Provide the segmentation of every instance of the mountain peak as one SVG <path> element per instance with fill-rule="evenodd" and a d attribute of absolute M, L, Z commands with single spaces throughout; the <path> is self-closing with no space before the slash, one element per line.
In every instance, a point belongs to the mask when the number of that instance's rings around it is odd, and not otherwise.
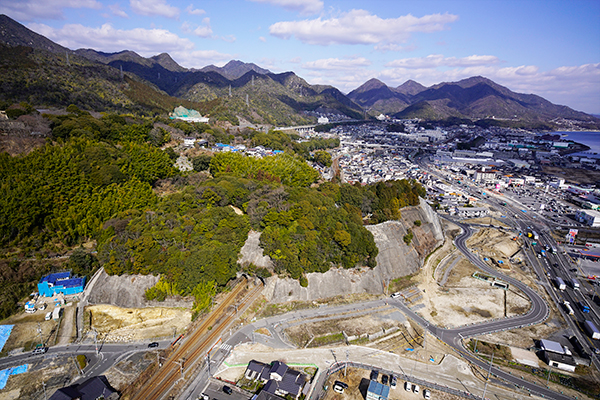
<path fill-rule="evenodd" d="M 163 53 L 151 57 L 151 60 L 153 60 L 164 68 L 170 71 L 182 72 L 186 70 L 185 68 L 181 66 L 175 61 L 172 58 L 168 53 L 163 52 Z"/>
<path fill-rule="evenodd" d="M 415 95 L 421 92 L 427 88 L 414 80 L 407 80 L 406 82 L 399 86 L 395 89 L 396 92 L 401 93 L 408 95 Z"/>
<path fill-rule="evenodd" d="M 270 73 L 270 71 L 266 69 L 260 67 L 253 63 L 247 63 L 237 60 L 232 60 L 222 67 L 219 67 L 212 65 L 207 66 L 199 70 L 205 72 L 214 71 L 219 73 L 228 79 L 238 79 L 243 76 L 248 72 L 253 71 L 259 74 L 265 75 Z"/>
<path fill-rule="evenodd" d="M 0 18 L 0 43 L 10 47 L 23 46 L 50 51 L 56 53 L 64 53 L 71 50 L 54 42 L 39 34 L 32 31 L 23 25 L 9 17 L 1 13 Z"/>
<path fill-rule="evenodd" d="M 468 78 L 467 78 L 454 83 L 461 87 L 466 88 L 471 87 L 478 84 L 483 83 L 487 84 L 491 86 L 496 86 L 497 84 L 491 80 L 482 76 L 475 76 Z"/>

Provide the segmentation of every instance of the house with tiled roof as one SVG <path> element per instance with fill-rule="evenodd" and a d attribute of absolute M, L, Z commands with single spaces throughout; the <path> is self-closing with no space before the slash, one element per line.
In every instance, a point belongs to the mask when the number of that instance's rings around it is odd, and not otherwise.
<path fill-rule="evenodd" d="M 266 397 L 278 396 L 282 397 L 289 395 L 297 399 L 300 395 L 307 380 L 307 376 L 301 372 L 291 369 L 284 363 L 280 361 L 275 361 L 270 364 L 266 364 L 255 360 L 251 360 L 245 372 L 245 377 L 250 380 L 254 381 L 259 380 L 265 384 L 261 392 L 266 392 L 262 397 Z M 268 392 L 271 396 L 267 396 Z"/>

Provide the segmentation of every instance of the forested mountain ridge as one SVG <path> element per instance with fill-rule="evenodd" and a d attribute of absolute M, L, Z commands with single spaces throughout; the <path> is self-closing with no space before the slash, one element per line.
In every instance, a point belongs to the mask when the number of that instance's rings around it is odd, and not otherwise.
<path fill-rule="evenodd" d="M 396 88 L 391 88 L 377 80 L 370 80 L 347 95 L 361 106 L 376 112 L 386 113 L 398 118 L 420 118 L 430 120 L 440 120 L 452 117 L 467 119 L 500 119 L 498 120 L 550 123 L 559 118 L 578 120 L 584 127 L 588 124 L 600 126 L 600 120 L 590 115 L 576 111 L 566 106 L 555 105 L 537 95 L 516 93 L 484 77 L 476 76 L 456 82 L 444 82 L 427 88 L 414 81 L 408 81 Z"/>

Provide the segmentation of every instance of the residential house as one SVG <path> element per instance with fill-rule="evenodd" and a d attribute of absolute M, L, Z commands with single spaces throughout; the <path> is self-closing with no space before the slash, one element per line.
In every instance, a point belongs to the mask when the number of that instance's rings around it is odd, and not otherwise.
<path fill-rule="evenodd" d="M 245 377 L 250 380 L 259 380 L 265 384 L 262 390 L 272 395 L 283 397 L 287 395 L 297 399 L 300 395 L 307 379 L 306 375 L 298 371 L 291 369 L 284 363 L 280 361 L 275 361 L 270 364 L 266 364 L 252 359 L 249 363 L 245 372 Z"/>
<path fill-rule="evenodd" d="M 101 375 L 89 379 L 80 384 L 76 384 L 59 389 L 48 399 L 51 400 L 95 400 L 99 399 L 112 400 L 116 400 L 120 397 L 117 391 L 111 387 L 106 377 Z"/>

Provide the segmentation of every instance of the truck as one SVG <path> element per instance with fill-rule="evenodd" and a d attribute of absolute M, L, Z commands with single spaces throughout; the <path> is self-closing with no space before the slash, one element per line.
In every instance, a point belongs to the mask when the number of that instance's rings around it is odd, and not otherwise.
<path fill-rule="evenodd" d="M 580 301 L 579 304 L 580 307 L 583 313 L 589 313 L 590 311 L 590 310 L 589 306 L 585 305 L 584 303 Z"/>
<path fill-rule="evenodd" d="M 539 240 L 539 236 L 537 232 L 533 231 L 531 233 L 533 238 L 536 240 Z"/>
<path fill-rule="evenodd" d="M 566 310 L 567 311 L 569 315 L 574 315 L 574 311 L 570 304 L 571 303 L 567 301 L 563 301 L 563 305 Z"/>
<path fill-rule="evenodd" d="M 557 288 L 562 291 L 566 289 L 566 285 L 562 278 L 558 277 L 555 277 L 555 283 Z"/>
<path fill-rule="evenodd" d="M 590 336 L 593 339 L 600 339 L 600 332 L 596 326 L 593 322 L 589 320 L 585 320 L 584 323 L 584 327 L 586 331 Z"/>
<path fill-rule="evenodd" d="M 59 320 L 62 315 L 62 308 L 58 307 L 55 307 L 52 313 L 52 316 L 53 320 Z"/>
<path fill-rule="evenodd" d="M 571 284 L 574 290 L 575 289 L 579 289 L 580 287 L 579 283 L 576 279 L 572 278 L 574 279 L 571 279 Z"/>

